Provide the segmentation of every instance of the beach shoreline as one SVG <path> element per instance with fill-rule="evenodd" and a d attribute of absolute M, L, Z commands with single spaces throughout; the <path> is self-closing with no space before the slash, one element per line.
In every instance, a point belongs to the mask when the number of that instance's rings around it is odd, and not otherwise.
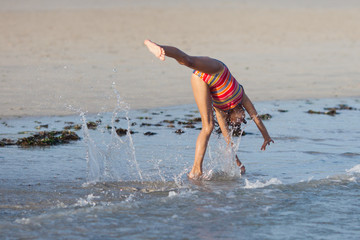
<path fill-rule="evenodd" d="M 203 5 L 202 1 L 169 2 L 164 0 L 151 3 L 126 1 L 119 3 L 107 1 L 101 6 L 95 2 L 78 0 L 69 5 L 39 0 L 25 1 L 1 1 L 0 31 L 4 34 L 0 35 L 0 118 L 24 116 L 50 116 L 73 115 L 75 109 L 90 113 L 111 112 L 117 104 L 115 89 L 122 98 L 133 109 L 145 109 L 194 103 L 190 82 L 191 70 L 178 65 L 175 61 L 168 59 L 162 63 L 151 55 L 143 45 L 143 39 L 149 38 L 160 43 L 174 45 L 193 55 L 208 55 L 224 61 L 253 101 L 358 97 L 360 90 L 360 75 L 358 55 L 360 51 L 360 31 L 358 27 L 360 4 L 354 1 L 347 1 L 339 8 L 334 1 L 313 6 L 307 1 L 298 6 L 278 1 L 273 5 L 262 2 L 228 1 L 224 4 L 207 4 L 203 11 L 193 11 Z"/>

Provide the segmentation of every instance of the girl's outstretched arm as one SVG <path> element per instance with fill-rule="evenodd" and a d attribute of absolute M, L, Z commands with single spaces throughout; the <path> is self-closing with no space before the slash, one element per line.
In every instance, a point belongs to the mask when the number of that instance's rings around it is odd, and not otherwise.
<path fill-rule="evenodd" d="M 264 142 L 261 148 L 261 150 L 265 150 L 267 145 L 270 145 L 271 142 L 274 143 L 261 119 L 260 119 L 256 110 L 254 106 L 251 101 L 246 94 L 244 94 L 243 99 L 242 105 L 246 110 L 250 116 L 254 121 L 256 125 L 261 133 L 264 139 Z"/>

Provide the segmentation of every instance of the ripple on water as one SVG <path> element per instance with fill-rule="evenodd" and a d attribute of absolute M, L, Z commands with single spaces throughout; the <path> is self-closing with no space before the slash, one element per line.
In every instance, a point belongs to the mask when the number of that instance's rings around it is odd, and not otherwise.
<path fill-rule="evenodd" d="M 142 111 L 129 111 L 130 122 L 115 112 L 85 117 L 92 121 L 101 120 L 96 130 L 89 130 L 89 137 L 76 144 L 45 149 L 2 148 L 0 155 L 0 238 L 48 238 L 88 239 L 90 235 L 106 238 L 139 239 L 168 237 L 172 239 L 194 238 L 235 239 L 241 236 L 251 239 L 262 239 L 297 238 L 301 236 L 311 239 L 323 238 L 350 239 L 357 235 L 360 212 L 358 201 L 354 201 L 360 194 L 360 168 L 357 142 L 358 132 L 352 129 L 358 122 L 358 112 L 352 111 L 343 112 L 333 117 L 307 114 L 307 106 L 300 101 L 286 102 L 277 102 L 290 111 L 280 113 L 269 103 L 256 103 L 259 113 L 270 113 L 274 118 L 264 122 L 275 141 L 264 153 L 259 150 L 263 140 L 251 120 L 245 130 L 257 134 L 245 135 L 235 151 L 247 169 L 247 174 L 241 176 L 232 158 L 234 154 L 221 144 L 222 138 L 213 135 L 209 143 L 209 152 L 204 161 L 204 178 L 200 181 L 189 181 L 186 176 L 192 165 L 196 139 L 199 132 L 195 129 L 186 129 L 184 134 L 179 135 L 165 125 L 159 126 L 165 116 L 171 120 L 176 128 L 184 128 L 178 121 L 186 122 L 188 117 L 195 117 L 195 105 L 170 107 L 146 112 Z M 33 119 L 24 118 L 6 121 L 13 127 L 0 126 L 3 136 L 15 136 L 19 132 L 36 127 Z M 85 140 L 92 140 L 97 152 L 93 154 L 97 180 L 84 183 L 87 176 L 86 152 L 90 148 Z M 81 123 L 80 117 L 59 117 L 39 119 L 53 128 L 63 127 L 63 122 Z M 113 126 L 126 129 L 130 126 L 135 133 L 130 138 L 113 136 Z M 311 108 L 321 109 L 326 105 L 336 105 L 337 100 L 319 100 L 312 103 Z M 344 102 L 359 109 L 359 102 L 346 98 Z M 152 137 L 140 134 L 147 131 L 156 132 Z M 128 162 L 136 159 L 137 165 Z M 140 127 L 145 122 L 152 125 Z M 234 138 L 237 145 L 241 139 Z M 201 123 L 193 123 L 199 128 Z M 122 148 L 115 148 L 123 143 Z"/>

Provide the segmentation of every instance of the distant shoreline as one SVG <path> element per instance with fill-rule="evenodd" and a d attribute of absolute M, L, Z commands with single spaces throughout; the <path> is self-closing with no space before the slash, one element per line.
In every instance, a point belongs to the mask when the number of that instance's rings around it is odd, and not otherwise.
<path fill-rule="evenodd" d="M 310 101 L 308 102 L 317 101 L 324 101 L 328 100 L 331 101 L 335 100 L 339 100 L 339 104 L 342 104 L 342 102 L 351 99 L 358 99 L 360 102 L 360 96 L 348 96 L 344 97 L 322 98 L 314 98 L 292 99 L 285 99 L 263 100 L 259 100 L 254 102 L 255 107 L 263 102 L 275 102 L 277 103 L 293 101 Z M 81 114 L 69 111 L 68 112 L 56 114 L 33 115 L 11 116 L 0 116 L 0 120 L 7 121 L 11 121 L 12 119 L 33 118 L 44 118 L 51 117 L 49 118 L 77 116 Z M 156 106 L 149 108 L 134 108 L 130 106 L 129 111 L 131 115 L 131 111 L 141 111 L 148 112 L 161 110 L 162 111 L 166 110 L 166 108 L 170 108 L 169 109 L 178 107 L 181 108 L 184 106 L 192 106 L 197 111 L 197 107 L 195 102 L 191 103 L 176 105 L 172 105 Z M 116 109 L 114 109 L 104 112 L 86 112 L 86 116 L 95 116 L 101 114 L 111 113 Z M 278 107 L 281 108 L 281 106 Z"/>

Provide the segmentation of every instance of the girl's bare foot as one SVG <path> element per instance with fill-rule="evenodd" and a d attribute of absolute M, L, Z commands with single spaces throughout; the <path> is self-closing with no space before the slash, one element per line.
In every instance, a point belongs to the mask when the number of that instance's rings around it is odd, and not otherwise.
<path fill-rule="evenodd" d="M 194 180 L 200 180 L 202 175 L 188 173 L 187 175 L 189 179 Z"/>
<path fill-rule="evenodd" d="M 151 53 L 152 53 L 158 58 L 162 61 L 166 60 L 165 59 L 165 53 L 164 49 L 155 43 L 150 40 L 146 39 L 144 42 L 144 43 L 147 47 Z"/>
<path fill-rule="evenodd" d="M 191 170 L 190 173 L 187 174 L 187 175 L 189 179 L 198 180 L 201 178 L 202 174 L 201 170 L 200 172 L 193 170 Z"/>

